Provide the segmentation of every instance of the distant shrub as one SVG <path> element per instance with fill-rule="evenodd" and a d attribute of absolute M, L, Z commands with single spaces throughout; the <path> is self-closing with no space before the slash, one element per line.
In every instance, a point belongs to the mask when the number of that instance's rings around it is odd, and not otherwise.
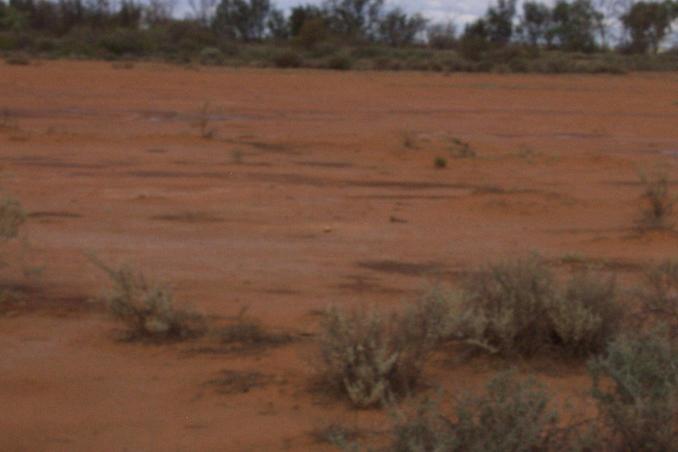
<path fill-rule="evenodd" d="M 640 290 L 640 296 L 646 310 L 652 317 L 656 321 L 668 323 L 671 329 L 672 337 L 678 335 L 678 260 L 667 260 L 659 264 L 652 266 L 645 272 L 642 286 Z"/>
<path fill-rule="evenodd" d="M 449 142 L 449 150 L 452 155 L 456 158 L 475 158 L 477 155 L 477 153 L 469 143 L 458 138 L 451 138 Z"/>
<path fill-rule="evenodd" d="M 621 326 L 622 312 L 618 302 L 616 284 L 613 277 L 605 278 L 587 271 L 583 271 L 575 274 L 568 282 L 562 294 L 548 308 L 549 318 L 552 324 L 555 341 L 563 350 L 575 355 L 588 355 L 602 351 L 610 340 L 617 334 Z"/>
<path fill-rule="evenodd" d="M 25 66 L 30 65 L 31 61 L 28 57 L 22 54 L 13 54 L 11 55 L 6 57 L 5 60 L 6 64 L 11 65 L 21 66 Z"/>
<path fill-rule="evenodd" d="M 670 193 L 668 176 L 665 174 L 657 173 L 649 176 L 641 173 L 641 181 L 644 187 L 643 200 L 643 205 L 641 211 L 641 215 L 638 221 L 638 226 L 642 229 L 653 229 L 672 228 L 673 226 L 671 219 L 675 202 Z"/>
<path fill-rule="evenodd" d="M 281 53 L 274 57 L 273 61 L 276 67 L 281 68 L 298 68 L 302 66 L 303 62 L 302 57 L 298 53 L 291 50 L 289 50 Z"/>
<path fill-rule="evenodd" d="M 430 331 L 421 330 L 422 311 L 417 315 L 410 313 L 403 316 L 393 315 L 386 316 L 374 310 L 366 310 L 343 312 L 335 308 L 328 311 L 322 323 L 321 356 L 326 381 L 340 392 L 346 394 L 356 407 L 365 408 L 381 404 L 395 396 L 405 394 L 414 388 L 420 379 L 423 363 L 437 339 L 429 335 Z"/>
<path fill-rule="evenodd" d="M 218 65 L 223 64 L 224 60 L 224 56 L 219 48 L 213 47 L 204 47 L 200 52 L 200 63 L 203 65 Z"/>
<path fill-rule="evenodd" d="M 457 336 L 470 346 L 501 355 L 530 355 L 545 349 L 554 350 L 573 355 L 588 355 L 600 351 L 618 330 L 623 316 L 617 302 L 615 285 L 612 279 L 604 280 L 585 273 L 575 275 L 562 289 L 542 258 L 532 257 L 492 265 L 469 278 L 465 283 L 463 303 L 457 312 L 455 320 Z"/>
<path fill-rule="evenodd" d="M 423 405 L 415 415 L 396 426 L 391 450 L 398 452 L 442 451 L 457 452 L 491 452 L 548 450 L 555 430 L 558 417 L 556 412 L 549 409 L 550 398 L 542 387 L 532 380 L 519 381 L 512 372 L 504 372 L 499 374 L 488 383 L 485 396 L 466 396 L 458 402 L 452 417 L 448 418 L 441 414 L 435 405 L 430 403 Z"/>
<path fill-rule="evenodd" d="M 111 268 L 92 257 L 93 262 L 107 274 L 113 283 L 113 287 L 109 294 L 105 296 L 106 303 L 112 315 L 126 324 L 130 338 L 169 339 L 181 340 L 199 336 L 205 333 L 206 329 L 205 317 L 198 313 L 175 307 L 173 295 L 167 287 L 148 282 L 142 273 L 134 271 L 130 266 L 122 266 L 118 268 Z"/>
<path fill-rule="evenodd" d="M 434 160 L 434 166 L 439 169 L 442 169 L 447 167 L 447 159 L 446 159 L 443 157 L 436 157 Z"/>
<path fill-rule="evenodd" d="M 331 57 L 327 61 L 327 68 L 335 70 L 350 70 L 354 62 L 348 56 L 344 55 L 336 55 Z"/>
<path fill-rule="evenodd" d="M 593 380 L 593 394 L 606 427 L 613 436 L 607 441 L 611 450 L 656 451 L 666 451 L 675 450 L 675 446 L 678 442 L 678 352 L 673 344 L 658 331 L 644 335 L 620 337 L 609 345 L 605 355 L 591 361 L 589 367 Z"/>
<path fill-rule="evenodd" d="M 11 197 L 6 196 L 0 199 L 0 240 L 8 240 L 14 238 L 18 235 L 20 227 L 26 221 L 26 215 L 20 203 Z"/>
<path fill-rule="evenodd" d="M 135 30 L 119 28 L 121 29 L 116 29 L 102 36 L 100 42 L 101 47 L 116 56 L 129 55 L 143 55 L 146 50 L 146 43 L 142 32 Z"/>

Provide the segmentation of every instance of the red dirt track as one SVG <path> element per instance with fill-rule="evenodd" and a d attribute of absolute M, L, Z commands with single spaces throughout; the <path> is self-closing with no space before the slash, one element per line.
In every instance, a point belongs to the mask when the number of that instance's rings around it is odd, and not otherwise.
<path fill-rule="evenodd" d="M 0 451 L 203 451 L 334 450 L 316 442 L 310 432 L 333 423 L 357 425 L 367 430 L 387 430 L 389 419 L 377 411 L 358 411 L 312 387 L 318 312 L 330 305 L 366 304 L 393 308 L 414 297 L 433 280 L 455 284 L 462 273 L 489 260 L 538 251 L 564 271 L 563 256 L 583 255 L 619 272 L 620 280 L 633 279 L 640 264 L 678 254 L 678 234 L 667 232 L 640 234 L 633 229 L 642 190 L 637 171 L 665 170 L 678 189 L 678 75 L 578 76 L 455 75 L 402 73 L 289 71 L 242 69 L 188 69 L 149 63 L 119 71 L 104 63 L 58 61 L 25 67 L 0 65 L 0 109 L 10 121 L 0 128 L 0 187 L 21 201 L 29 214 L 26 230 L 28 249 L 15 243 L 3 247 L 3 256 L 22 256 L 27 262 L 0 269 L 4 283 L 28 287 L 25 301 L 0 317 Z M 245 308 L 272 330 L 291 333 L 298 339 L 289 344 L 249 353 L 204 351 L 210 339 L 163 346 L 116 341 L 118 325 L 93 301 L 109 284 L 83 253 L 92 252 L 108 263 L 130 262 L 147 274 L 171 283 L 179 299 L 222 322 Z M 427 382 L 452 390 L 478 388 L 501 364 L 485 361 L 459 362 L 451 353 L 441 353 L 426 374 Z M 533 372 L 563 399 L 576 399 L 590 387 L 583 363 L 519 362 L 522 371 Z M 263 373 L 263 383 L 244 393 L 224 394 L 208 382 L 225 370 Z M 469 142 L 479 157 L 457 160 L 445 150 L 452 136 Z M 195 123 L 207 101 L 213 139 L 202 138 Z M 29 280 L 21 275 L 21 265 L 45 267 L 41 277 Z M 433 168 L 437 156 L 449 158 L 446 170 Z M 406 134 L 414 140 L 415 148 L 404 146 Z"/>

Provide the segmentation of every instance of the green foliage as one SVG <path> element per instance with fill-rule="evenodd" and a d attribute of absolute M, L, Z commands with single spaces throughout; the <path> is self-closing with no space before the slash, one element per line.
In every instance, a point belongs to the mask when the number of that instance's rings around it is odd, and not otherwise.
<path fill-rule="evenodd" d="M 391 449 L 398 452 L 442 451 L 486 452 L 549 450 L 552 434 L 557 429 L 557 413 L 548 408 L 550 400 L 543 387 L 532 380 L 519 381 L 513 372 L 505 372 L 499 374 L 488 383 L 485 396 L 466 396 L 458 402 L 453 416 L 448 418 L 441 414 L 436 405 L 429 402 L 423 405 L 413 417 L 398 424 L 394 432 L 394 440 Z"/>
<path fill-rule="evenodd" d="M 436 157 L 434 160 L 434 164 L 435 168 L 442 169 L 447 167 L 447 159 L 446 159 L 443 157 Z"/>
<path fill-rule="evenodd" d="M 614 436 L 608 440 L 614 450 L 653 451 L 666 451 L 675 450 L 675 446 L 678 441 L 678 349 L 659 331 L 642 335 L 620 337 L 609 345 L 605 355 L 591 361 L 589 368 L 593 379 L 593 395 L 606 426 Z"/>
<path fill-rule="evenodd" d="M 670 0 L 666 0 L 662 2 L 647 2 L 643 1 L 634 3 L 626 13 L 621 18 L 622 23 L 630 35 L 631 41 L 628 46 L 629 51 L 643 53 L 650 51 L 656 54 L 659 50 L 659 46 L 671 29 L 672 21 L 678 18 L 678 9 Z"/>

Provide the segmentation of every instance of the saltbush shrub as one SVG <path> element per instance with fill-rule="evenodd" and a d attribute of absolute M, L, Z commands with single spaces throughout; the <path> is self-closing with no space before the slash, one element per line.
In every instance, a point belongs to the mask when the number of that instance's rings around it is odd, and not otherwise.
<path fill-rule="evenodd" d="M 610 343 L 604 356 L 591 360 L 589 367 L 593 380 L 593 396 L 596 401 L 605 427 L 612 436 L 608 441 L 611 450 L 654 451 L 672 451 L 678 443 L 678 349 L 662 331 L 656 330 L 652 332 L 633 336 L 623 336 Z"/>
<path fill-rule="evenodd" d="M 557 413 L 549 408 L 550 399 L 543 387 L 531 379 L 519 380 L 513 372 L 501 372 L 487 384 L 485 396 L 465 396 L 456 405 L 453 416 L 449 417 L 442 415 L 436 404 L 427 402 L 411 417 L 397 424 L 394 433 L 394 439 L 391 449 L 397 452 L 443 451 L 456 452 L 489 452 L 549 450 L 558 418 Z"/>
<path fill-rule="evenodd" d="M 407 310 L 404 315 L 385 315 L 375 310 L 355 310 L 346 312 L 333 308 L 327 312 L 322 322 L 321 349 L 320 356 L 324 371 L 324 378 L 328 384 L 347 396 L 356 407 L 364 408 L 379 405 L 397 396 L 406 394 L 415 388 L 420 379 L 423 365 L 427 356 L 438 340 L 438 333 L 432 330 L 433 326 L 429 312 L 422 305 Z"/>
<path fill-rule="evenodd" d="M 542 350 L 557 351 L 564 354 L 584 356 L 599 352 L 618 331 L 622 320 L 614 278 L 605 279 L 587 272 L 576 274 L 563 287 L 559 284 L 545 261 L 538 257 L 530 257 L 491 265 L 468 278 L 465 283 L 463 299 L 452 320 L 456 336 L 468 345 L 505 356 L 516 355 L 530 355 Z"/>

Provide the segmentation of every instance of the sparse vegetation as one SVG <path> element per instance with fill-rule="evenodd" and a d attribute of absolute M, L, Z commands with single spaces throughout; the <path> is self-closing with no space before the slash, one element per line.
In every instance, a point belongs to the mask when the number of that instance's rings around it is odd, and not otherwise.
<path fill-rule="evenodd" d="M 197 114 L 195 120 L 195 125 L 199 130 L 200 136 L 204 139 L 211 139 L 215 137 L 216 131 L 211 125 L 212 114 L 209 102 L 205 102 L 200 109 Z"/>
<path fill-rule="evenodd" d="M 589 367 L 593 378 L 593 396 L 597 402 L 604 425 L 603 432 L 609 430 L 611 437 L 606 440 L 611 450 L 655 451 L 675 450 L 675 446 L 678 442 L 678 352 L 672 342 L 660 330 L 645 334 L 620 337 L 610 344 L 604 356 L 592 360 Z"/>
<path fill-rule="evenodd" d="M 417 140 L 417 132 L 410 130 L 404 130 L 401 134 L 402 142 L 403 146 L 407 149 L 418 149 Z"/>
<path fill-rule="evenodd" d="M 672 217 L 675 200 L 671 195 L 669 188 L 669 182 L 667 174 L 657 173 L 649 176 L 641 173 L 641 181 L 644 187 L 643 200 L 643 204 L 641 212 L 641 216 L 638 221 L 638 226 L 642 229 L 669 229 L 673 227 Z"/>
<path fill-rule="evenodd" d="M 393 314 L 386 315 L 375 310 L 357 310 L 346 312 L 333 308 L 328 311 L 323 320 L 321 342 L 321 360 L 324 371 L 324 379 L 339 392 L 345 394 L 356 407 L 365 408 L 382 404 L 397 396 L 404 395 L 413 390 L 420 379 L 423 365 L 434 344 L 438 341 L 438 333 L 434 331 L 431 314 L 420 305 L 412 308 L 402 315 Z"/>
<path fill-rule="evenodd" d="M 549 450 L 557 425 L 558 415 L 549 408 L 550 399 L 543 387 L 532 380 L 519 380 L 513 372 L 502 372 L 487 384 L 485 396 L 466 396 L 457 403 L 453 415 L 449 417 L 443 416 L 436 403 L 426 402 L 412 417 L 397 424 L 394 433 L 394 441 L 390 449 L 399 452 L 443 451 L 516 451 Z"/>
<path fill-rule="evenodd" d="M 678 260 L 667 260 L 651 267 L 645 272 L 642 286 L 640 290 L 640 296 L 647 314 L 649 314 L 654 322 L 664 322 L 668 324 L 671 330 L 671 335 L 675 338 L 678 334 Z"/>
<path fill-rule="evenodd" d="M 112 288 L 104 299 L 109 310 L 112 315 L 126 324 L 129 339 L 182 340 L 196 337 L 206 333 L 206 318 L 199 313 L 176 307 L 172 292 L 168 287 L 147 281 L 143 274 L 126 265 L 115 268 L 111 268 L 91 255 L 90 260 L 108 275 L 112 283 Z"/>
<path fill-rule="evenodd" d="M 434 167 L 439 169 L 443 169 L 447 167 L 447 159 L 446 159 L 443 157 L 436 157 L 434 160 Z"/>
<path fill-rule="evenodd" d="M 534 256 L 516 261 L 494 264 L 470 277 L 464 286 L 464 300 L 456 315 L 456 335 L 469 345 L 493 353 L 504 355 L 530 355 L 544 349 L 557 350 L 565 354 L 584 355 L 598 352 L 617 331 L 621 321 L 621 312 L 617 303 L 614 279 L 603 280 L 588 273 L 575 274 L 562 289 L 544 260 Z"/>
<path fill-rule="evenodd" d="M 240 350 L 251 350 L 262 347 L 274 346 L 290 342 L 293 338 L 286 334 L 279 334 L 273 333 L 264 328 L 260 322 L 252 318 L 247 315 L 248 307 L 244 307 L 233 320 L 225 326 L 221 327 L 215 331 L 218 340 L 226 346 Z"/>
<path fill-rule="evenodd" d="M 20 228 L 26 219 L 26 214 L 21 205 L 18 201 L 8 196 L 0 197 L 0 241 L 12 239 L 17 237 Z"/>
<path fill-rule="evenodd" d="M 448 148 L 452 156 L 456 158 L 474 158 L 477 156 L 477 152 L 471 147 L 470 143 L 467 142 L 455 137 L 454 137 L 449 140 L 449 144 Z"/>

